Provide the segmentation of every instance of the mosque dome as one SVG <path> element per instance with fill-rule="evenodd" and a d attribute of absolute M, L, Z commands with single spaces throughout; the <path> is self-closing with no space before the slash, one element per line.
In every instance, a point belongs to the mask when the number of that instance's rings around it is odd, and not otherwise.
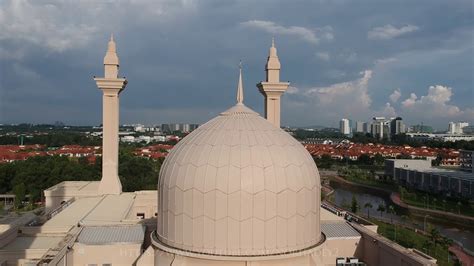
<path fill-rule="evenodd" d="M 224 256 L 259 256 L 276 255 L 306 250 L 319 244 L 321 238 L 320 223 L 320 179 L 318 170 L 311 156 L 302 145 L 286 132 L 272 124 L 242 103 L 243 95 L 241 87 L 237 96 L 238 104 L 196 129 L 177 144 L 166 158 L 160 172 L 158 184 L 158 213 L 157 240 L 167 247 L 190 253 Z"/>

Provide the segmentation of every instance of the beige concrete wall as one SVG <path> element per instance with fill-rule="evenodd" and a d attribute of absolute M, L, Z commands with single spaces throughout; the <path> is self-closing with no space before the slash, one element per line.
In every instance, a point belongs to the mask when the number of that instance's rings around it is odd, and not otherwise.
<path fill-rule="evenodd" d="M 323 243 L 322 247 L 311 254 L 313 265 L 335 265 L 336 259 L 339 257 L 353 257 L 358 247 L 360 242 L 360 238 L 354 238 L 352 239 L 328 239 Z"/>
<path fill-rule="evenodd" d="M 128 266 L 133 265 L 137 259 L 141 254 L 141 244 L 122 244 L 100 245 L 85 245 L 80 243 L 76 243 L 68 254 L 67 259 L 69 265 L 80 265 L 95 264 L 100 265 L 109 263 L 115 266 Z"/>

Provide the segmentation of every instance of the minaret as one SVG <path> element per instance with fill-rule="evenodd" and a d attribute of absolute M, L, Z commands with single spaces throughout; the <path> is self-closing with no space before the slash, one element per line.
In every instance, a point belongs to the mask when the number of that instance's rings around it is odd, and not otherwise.
<path fill-rule="evenodd" d="M 279 59 L 277 55 L 277 50 L 274 43 L 274 39 L 272 39 L 272 45 L 270 48 L 266 66 L 265 68 L 266 72 L 266 81 L 263 81 L 257 84 L 258 89 L 265 99 L 265 118 L 276 126 L 280 128 L 280 100 L 281 96 L 287 89 L 290 83 L 288 82 L 280 82 L 280 69 L 281 67 Z"/>
<path fill-rule="evenodd" d="M 112 35 L 108 44 L 108 48 L 104 60 L 104 78 L 98 78 L 94 77 L 98 88 L 103 91 L 103 128 L 102 167 L 102 177 L 100 183 L 98 192 L 100 195 L 109 194 L 120 194 L 122 191 L 122 186 L 118 174 L 119 126 L 119 95 L 126 85 L 128 81 L 124 78 L 118 78 L 119 63 L 119 59 L 116 52 L 116 45 Z"/>

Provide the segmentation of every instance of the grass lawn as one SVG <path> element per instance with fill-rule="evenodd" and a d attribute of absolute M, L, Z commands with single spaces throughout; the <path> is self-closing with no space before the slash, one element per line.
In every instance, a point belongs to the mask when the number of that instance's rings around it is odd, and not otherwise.
<path fill-rule="evenodd" d="M 462 201 L 458 201 L 455 199 L 446 198 L 439 197 L 425 193 L 419 192 L 407 192 L 406 190 L 402 189 L 401 193 L 400 193 L 402 201 L 410 205 L 419 207 L 432 209 L 470 216 L 474 216 L 474 207 L 467 202 Z"/>
<path fill-rule="evenodd" d="M 437 259 L 438 265 L 456 265 L 451 257 L 450 258 L 448 263 L 448 245 L 442 243 L 438 243 L 434 245 L 429 237 L 420 234 L 413 231 L 409 229 L 375 220 L 370 220 L 378 225 L 378 233 L 391 240 L 407 248 L 414 248 L 419 250 Z"/>

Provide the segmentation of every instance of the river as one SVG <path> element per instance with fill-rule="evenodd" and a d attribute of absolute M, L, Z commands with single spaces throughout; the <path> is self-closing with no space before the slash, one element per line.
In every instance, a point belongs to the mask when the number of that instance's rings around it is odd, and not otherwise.
<path fill-rule="evenodd" d="M 388 195 L 382 192 L 378 193 L 373 191 L 369 191 L 358 187 L 348 186 L 341 186 L 340 184 L 331 182 L 331 185 L 335 190 L 333 195 L 331 195 L 335 204 L 340 207 L 350 208 L 353 194 L 360 206 L 359 214 L 365 216 L 367 215 L 367 211 L 369 211 L 371 217 L 375 217 L 385 219 L 390 219 L 413 226 L 423 230 L 425 217 L 416 216 L 411 214 L 407 209 L 396 208 L 396 214 L 392 214 L 385 212 L 381 213 L 377 211 L 378 206 L 382 205 L 386 206 L 393 205 Z M 441 223 L 426 216 L 428 223 L 436 227 L 442 235 L 461 243 L 467 249 L 474 252 L 474 230 L 455 225 L 451 225 L 448 223 Z M 364 204 L 370 202 L 373 207 L 368 210 L 364 207 Z"/>

